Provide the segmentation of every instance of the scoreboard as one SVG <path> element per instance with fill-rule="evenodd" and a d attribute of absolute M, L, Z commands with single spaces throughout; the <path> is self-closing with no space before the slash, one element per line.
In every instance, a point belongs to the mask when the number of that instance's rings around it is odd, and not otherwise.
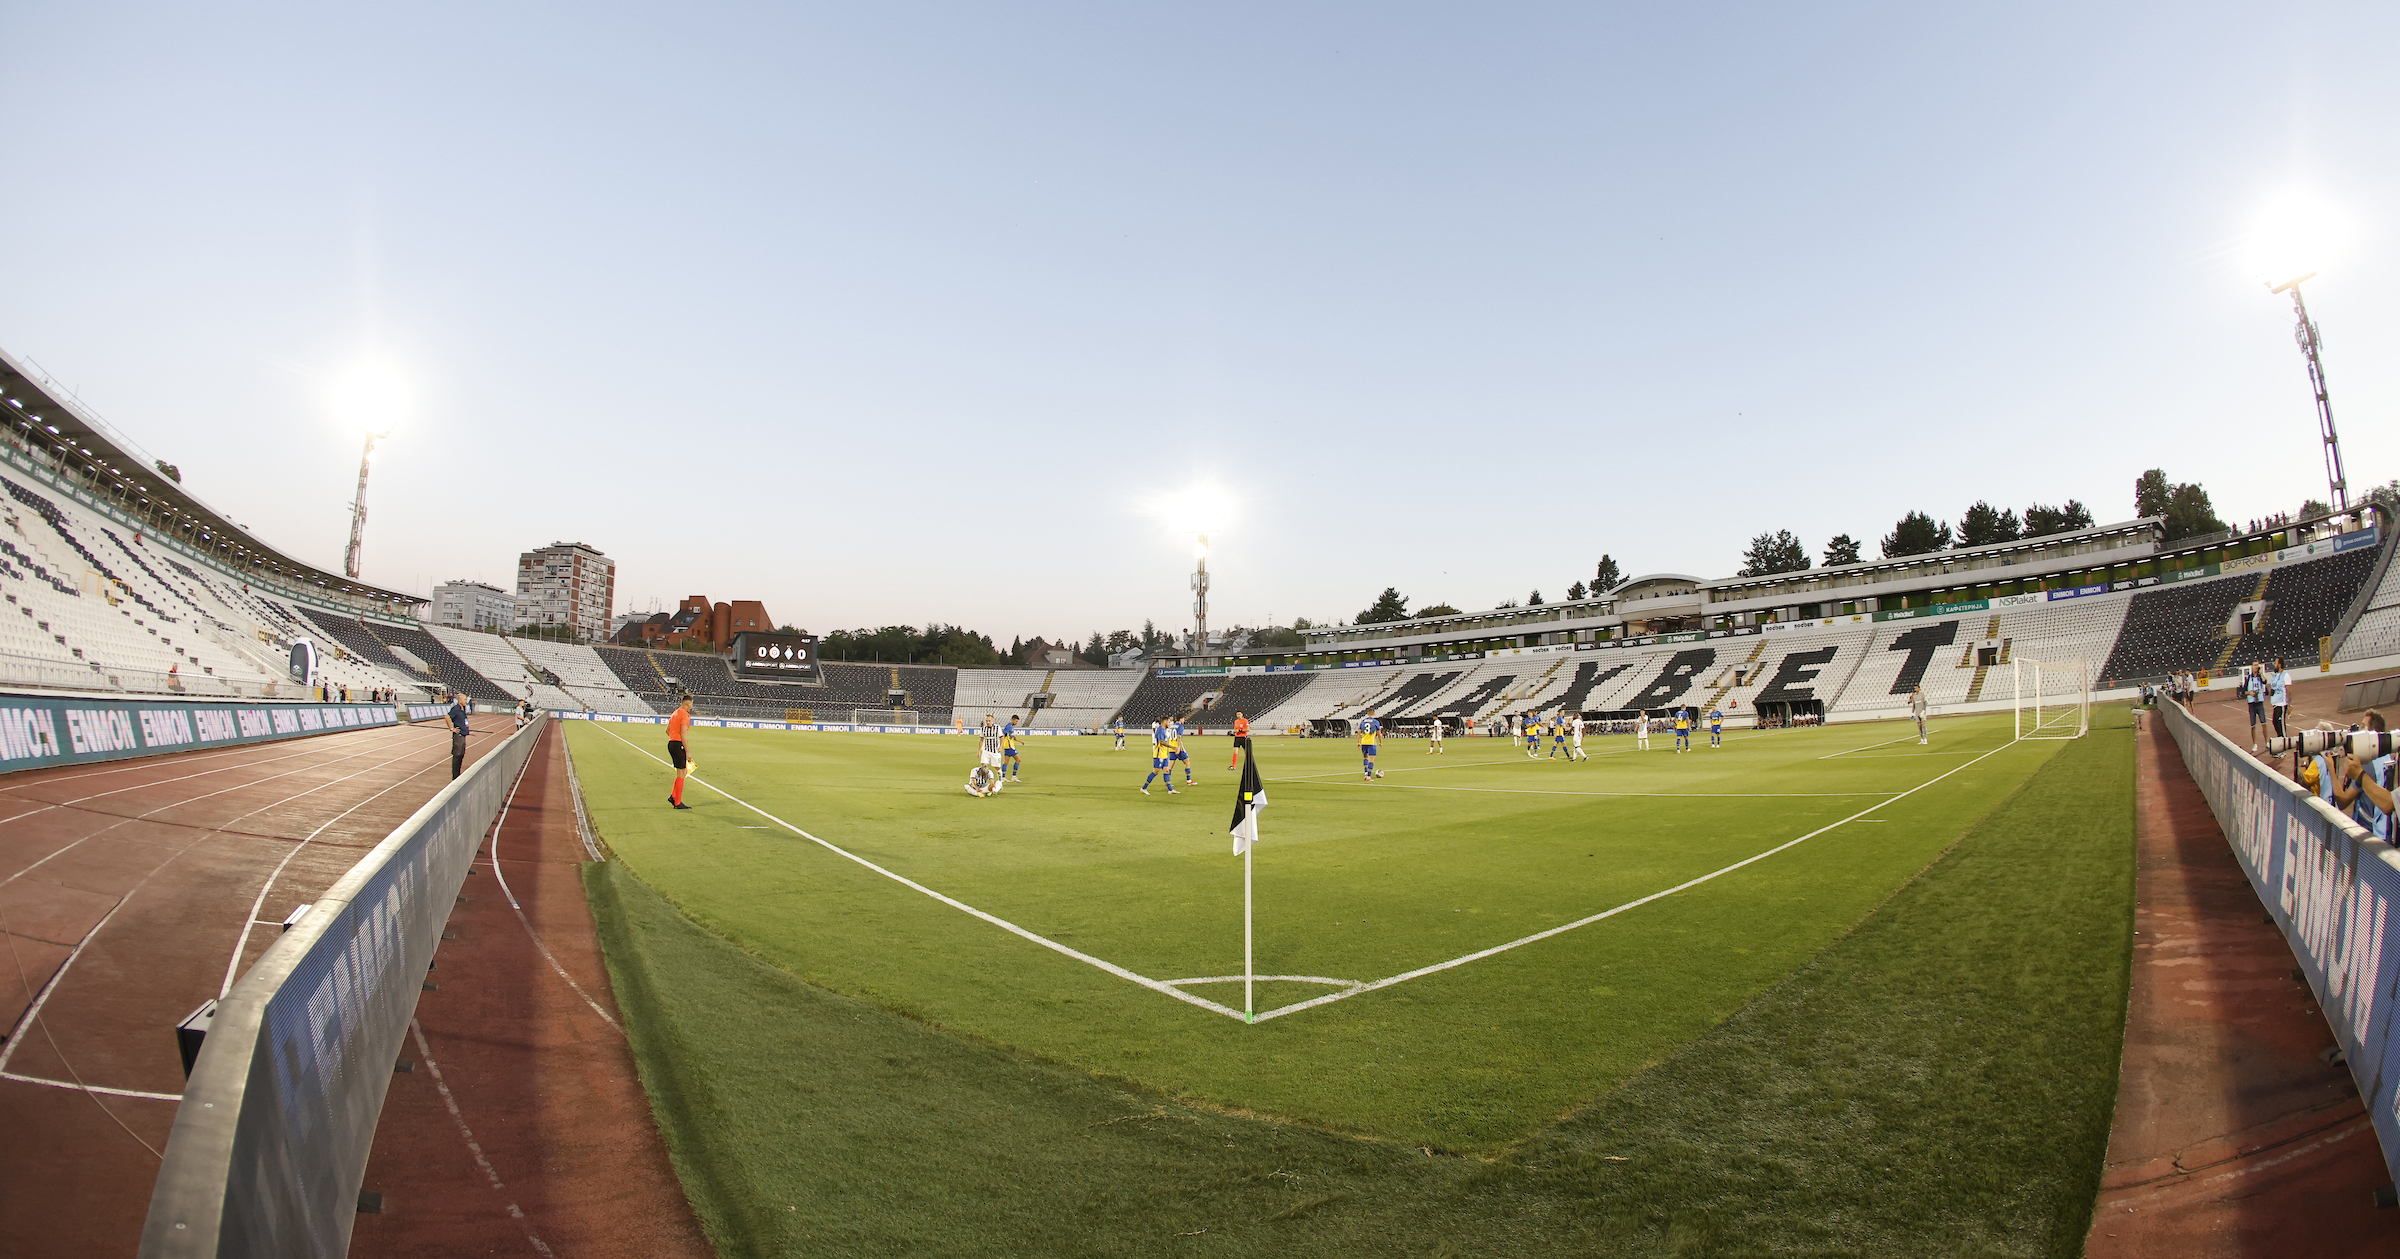
<path fill-rule="evenodd" d="M 811 635 L 761 632 L 747 632 L 736 635 L 736 673 L 739 678 L 748 681 L 820 683 L 822 679 L 817 657 L 817 638 Z"/>

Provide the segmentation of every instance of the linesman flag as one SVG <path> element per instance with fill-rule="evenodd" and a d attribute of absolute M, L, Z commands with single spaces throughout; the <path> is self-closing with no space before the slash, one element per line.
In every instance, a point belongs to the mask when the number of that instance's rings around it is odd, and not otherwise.
<path fill-rule="evenodd" d="M 1237 855 L 1246 853 L 1258 841 L 1257 816 L 1269 803 L 1256 763 L 1256 752 L 1254 746 L 1246 756 L 1229 833 L 1233 836 L 1232 852 Z"/>

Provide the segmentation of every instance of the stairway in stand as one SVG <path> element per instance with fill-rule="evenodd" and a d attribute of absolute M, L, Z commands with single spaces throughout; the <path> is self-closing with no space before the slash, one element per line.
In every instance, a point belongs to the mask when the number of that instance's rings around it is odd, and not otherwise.
<path fill-rule="evenodd" d="M 2238 633 L 2225 633 L 2226 643 L 2211 667 L 2211 674 L 2222 674 L 2229 666 L 2233 656 L 2240 646 L 2242 636 Z M 2244 602 L 2255 602 L 2264 598 L 2272 570 L 2261 571 L 2256 585 Z"/>

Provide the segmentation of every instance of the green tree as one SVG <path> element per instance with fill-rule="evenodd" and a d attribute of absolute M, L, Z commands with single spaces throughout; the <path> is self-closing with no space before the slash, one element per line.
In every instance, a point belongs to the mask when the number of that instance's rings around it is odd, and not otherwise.
<path fill-rule="evenodd" d="M 2143 472 L 2137 479 L 2135 489 L 2135 511 L 2137 518 L 2160 517 L 2166 514 L 2172 489 L 2162 469 L 2154 469 Z"/>
<path fill-rule="evenodd" d="M 1535 589 L 1530 594 L 1527 604 L 1527 606 L 1539 606 L 1543 604 L 1544 600 L 1539 590 Z"/>
<path fill-rule="evenodd" d="M 1744 578 L 1807 570 L 1811 564 L 1805 548 L 1797 537 L 1787 529 L 1773 533 L 1763 533 L 1754 537 L 1744 554 L 1744 566 L 1735 574 Z"/>
<path fill-rule="evenodd" d="M 166 462 L 162 459 L 158 459 L 153 461 L 157 470 L 171 481 L 180 484 L 181 477 L 179 468 Z"/>
<path fill-rule="evenodd" d="M 1845 533 L 1837 535 L 1828 542 L 1822 563 L 1828 567 L 1858 563 L 1861 558 L 1861 543 Z"/>
<path fill-rule="evenodd" d="M 2022 532 L 2015 511 L 1994 509 L 1987 501 L 1977 500 L 1966 512 L 1959 523 L 1957 546 L 1973 547 L 2017 540 Z"/>
<path fill-rule="evenodd" d="M 1407 599 L 1394 587 L 1387 587 L 1368 608 L 1358 614 L 1355 619 L 1356 624 L 1373 624 L 1407 620 L 1409 615 L 1406 609 Z"/>
<path fill-rule="evenodd" d="M 1624 578 L 1617 563 L 1611 556 L 1604 554 L 1598 563 L 1595 575 L 1590 587 L 1591 592 L 1595 595 L 1605 594 L 1623 583 Z"/>
<path fill-rule="evenodd" d="M 1418 610 L 1416 614 L 1419 618 L 1459 615 L 1459 609 L 1445 603 L 1439 603 Z"/>
<path fill-rule="evenodd" d="M 2353 501 L 2360 506 L 2371 504 L 2381 507 L 2387 526 L 2400 516 L 2400 480 L 2392 480 L 2382 485 L 2369 488 L 2362 497 Z"/>
<path fill-rule="evenodd" d="M 2024 516 L 2023 537 L 2030 538 L 2072 532 L 2092 527 L 2093 520 L 2089 509 L 2077 500 L 2068 499 L 2062 508 L 2037 503 L 2029 507 Z"/>
<path fill-rule="evenodd" d="M 2172 489 L 2165 509 L 2165 541 L 2172 542 L 2222 531 L 2229 526 L 2215 515 L 2209 495 L 2197 483 L 2178 483 Z"/>
<path fill-rule="evenodd" d="M 1949 549 L 1952 543 L 1952 530 L 1947 522 L 1937 523 L 1933 518 L 1923 512 L 1911 511 L 1903 516 L 1891 533 L 1884 536 L 1880 542 L 1882 557 L 1889 559 L 1924 554 Z"/>
<path fill-rule="evenodd" d="M 1569 601 L 1578 601 L 1586 598 L 1586 586 L 1579 580 L 1570 585 L 1567 590 L 1566 596 Z"/>

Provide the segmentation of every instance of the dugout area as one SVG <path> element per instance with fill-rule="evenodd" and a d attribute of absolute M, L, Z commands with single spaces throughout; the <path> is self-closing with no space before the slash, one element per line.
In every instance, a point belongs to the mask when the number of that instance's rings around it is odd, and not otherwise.
<path fill-rule="evenodd" d="M 569 723 L 592 816 L 620 859 L 585 871 L 642 1076 L 695 1210 L 727 1251 L 1083 1253 L 1301 1245 L 1316 1253 L 1658 1252 L 1920 1253 L 1926 1236 L 1963 1237 L 1980 1253 L 2074 1253 L 2088 1221 L 2114 1097 L 2130 934 L 2131 737 L 2123 708 L 2107 708 L 2081 741 L 2012 745 L 2006 714 L 1942 721 L 1926 750 L 1897 722 L 1729 735 L 1724 752 L 1632 754 L 1630 737 L 1589 738 L 1593 762 L 1532 764 L 1472 739 L 1433 759 L 1407 739 L 1386 745 L 1387 780 L 1369 788 L 1342 744 L 1262 740 L 1270 795 L 1259 854 L 1259 971 L 1358 983 L 1459 956 L 1683 883 L 1820 829 L 1799 845 L 1574 931 L 1253 1025 L 1180 1001 L 1002 929 L 864 867 L 863 861 L 1153 981 L 1238 973 L 1238 864 L 1221 844 L 1232 787 L 1221 738 L 1192 741 L 1201 783 L 1174 800 L 1135 794 L 1136 760 L 1097 739 L 1035 745 L 1023 784 L 988 802 L 961 793 L 963 740 L 713 731 L 689 815 L 645 808 L 660 772 L 613 730 Z M 1259 1002 L 1278 1009 L 1341 989 L 1292 981 Z"/>

